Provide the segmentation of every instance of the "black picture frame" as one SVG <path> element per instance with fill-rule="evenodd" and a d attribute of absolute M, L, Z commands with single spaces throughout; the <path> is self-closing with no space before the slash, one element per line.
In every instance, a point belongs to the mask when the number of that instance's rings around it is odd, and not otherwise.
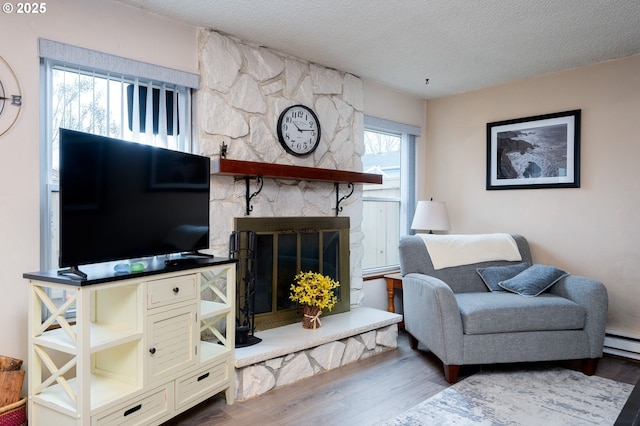
<path fill-rule="evenodd" d="M 488 123 L 487 122 L 486 190 L 557 188 L 580 188 L 580 133 L 581 109 Z"/>

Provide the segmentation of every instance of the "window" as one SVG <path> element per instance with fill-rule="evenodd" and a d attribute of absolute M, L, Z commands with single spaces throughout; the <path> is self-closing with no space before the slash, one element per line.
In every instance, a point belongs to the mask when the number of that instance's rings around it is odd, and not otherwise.
<path fill-rule="evenodd" d="M 59 127 L 144 143 L 188 152 L 192 151 L 191 136 L 191 89 L 198 87 L 200 76 L 64 44 L 44 39 L 39 39 L 39 52 L 41 59 L 42 115 L 45 121 L 41 127 L 42 155 L 41 220 L 41 267 L 46 270 L 58 267 L 59 177 Z M 55 303 L 65 299 L 65 294 L 50 294 Z"/>
<path fill-rule="evenodd" d="M 365 185 L 363 191 L 363 219 L 362 228 L 364 235 L 364 255 L 362 265 L 363 271 L 371 273 L 394 269 L 399 266 L 398 243 L 400 237 L 409 233 L 409 229 L 415 206 L 415 136 L 420 135 L 420 129 L 415 127 L 367 116 L 365 120 L 365 130 L 364 137 L 365 153 L 362 159 L 364 171 L 368 173 L 378 173 L 383 175 L 383 185 Z"/>

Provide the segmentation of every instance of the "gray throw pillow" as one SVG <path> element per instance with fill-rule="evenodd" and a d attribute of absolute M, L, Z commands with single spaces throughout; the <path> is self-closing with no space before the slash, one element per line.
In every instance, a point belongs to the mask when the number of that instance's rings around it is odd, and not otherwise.
<path fill-rule="evenodd" d="M 569 274 L 562 270 L 552 266 L 535 264 L 520 273 L 514 277 L 500 282 L 499 286 L 508 291 L 530 297 L 536 296 L 548 289 L 559 280 Z"/>
<path fill-rule="evenodd" d="M 516 264 L 512 264 L 503 266 L 493 266 L 475 269 L 489 290 L 493 292 L 498 291 L 503 292 L 505 290 L 499 286 L 499 283 L 514 277 L 531 266 L 526 262 Z"/>

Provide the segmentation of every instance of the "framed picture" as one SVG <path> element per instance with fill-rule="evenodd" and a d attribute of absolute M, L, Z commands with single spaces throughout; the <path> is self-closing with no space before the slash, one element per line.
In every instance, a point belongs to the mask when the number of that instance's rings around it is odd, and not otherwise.
<path fill-rule="evenodd" d="M 580 187 L 580 120 L 581 110 L 569 111 L 496 122 L 487 123 L 487 159 L 486 190 L 508 189 L 575 188 Z"/>

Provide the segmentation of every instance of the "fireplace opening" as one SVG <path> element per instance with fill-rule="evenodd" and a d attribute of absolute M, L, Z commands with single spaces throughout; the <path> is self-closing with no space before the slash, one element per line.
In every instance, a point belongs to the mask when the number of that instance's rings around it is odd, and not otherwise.
<path fill-rule="evenodd" d="M 247 275 L 252 275 L 254 286 L 249 308 L 255 317 L 254 326 L 256 330 L 265 330 L 300 321 L 302 315 L 295 303 L 289 299 L 290 287 L 296 274 L 301 271 L 309 271 L 318 272 L 340 282 L 340 287 L 335 289 L 338 302 L 330 312 L 322 312 L 326 315 L 349 311 L 350 302 L 349 217 L 300 217 L 254 218 L 235 218 L 234 227 L 236 232 L 255 232 L 255 250 L 251 271 L 238 270 L 238 284 L 244 282 Z M 239 265 L 247 264 L 241 257 Z M 239 292 L 239 298 L 246 299 Z M 238 292 L 243 291 L 240 284 Z"/>

